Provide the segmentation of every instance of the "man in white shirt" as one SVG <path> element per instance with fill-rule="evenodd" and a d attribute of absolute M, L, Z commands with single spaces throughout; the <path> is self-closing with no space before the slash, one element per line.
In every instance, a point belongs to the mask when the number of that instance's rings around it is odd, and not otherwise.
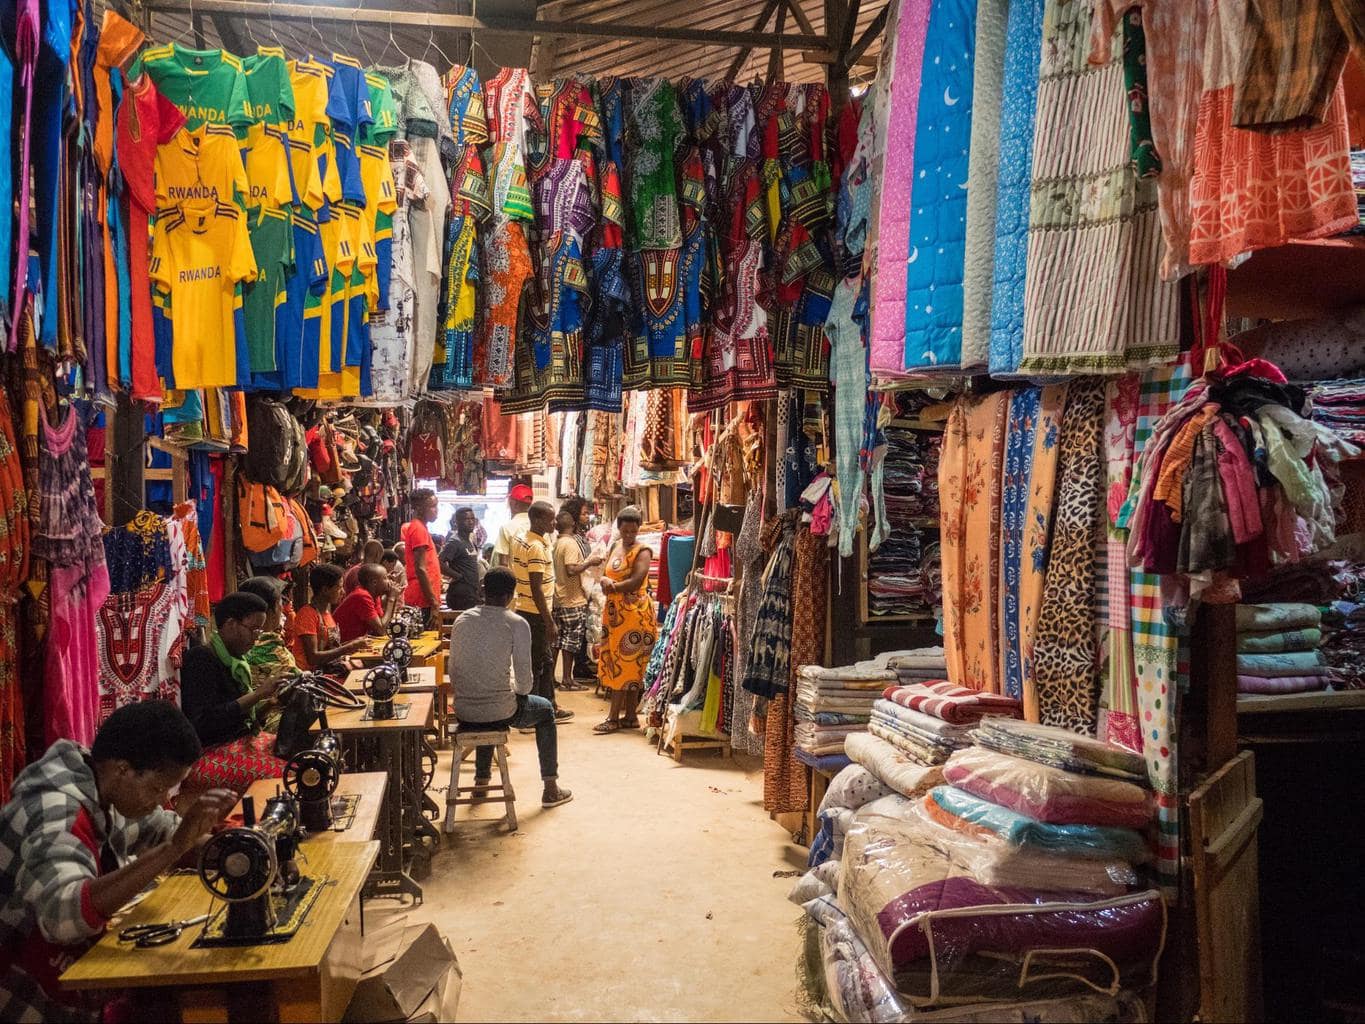
<path fill-rule="evenodd" d="M 530 628 L 525 619 L 508 608 L 516 591 L 516 578 L 505 568 L 493 568 L 484 576 L 484 603 L 461 614 L 453 624 L 450 641 L 449 672 L 460 729 L 473 732 L 514 728 L 534 728 L 543 783 L 542 806 L 549 809 L 572 800 L 572 793 L 558 785 L 557 734 L 552 702 L 531 693 L 533 682 Z M 481 747 L 476 751 L 475 786 L 487 786 L 491 779 L 493 747 Z"/>
<path fill-rule="evenodd" d="M 516 542 L 521 539 L 530 528 L 529 510 L 534 500 L 533 488 L 525 484 L 518 484 L 511 487 L 508 494 L 508 505 L 513 514 L 510 520 L 501 527 L 493 549 L 493 564 L 497 566 L 510 567 L 512 553 L 515 549 Z"/>

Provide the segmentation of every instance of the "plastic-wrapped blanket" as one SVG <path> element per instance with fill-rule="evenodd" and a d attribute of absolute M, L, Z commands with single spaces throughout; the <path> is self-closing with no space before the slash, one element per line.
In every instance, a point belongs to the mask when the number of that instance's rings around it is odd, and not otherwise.
<path fill-rule="evenodd" d="M 930 792 L 923 805 L 931 818 L 938 823 L 966 833 L 987 834 L 997 837 L 1012 845 L 1055 854 L 1118 860 L 1129 864 L 1142 863 L 1149 859 L 1149 850 L 1143 837 L 1133 829 L 1087 825 L 1058 825 L 1041 822 L 951 786 L 939 786 Z"/>
<path fill-rule="evenodd" d="M 1141 829 L 1150 823 L 1153 812 L 1151 795 L 1147 790 L 1125 781 L 1072 772 L 980 747 L 972 747 L 954 753 L 944 767 L 944 776 L 948 783 L 981 798 L 1037 820 L 1054 824 L 1101 825 Z"/>
<path fill-rule="evenodd" d="M 1141 755 L 1121 747 L 1064 729 L 1030 722 L 998 718 L 984 719 L 972 739 L 980 746 L 1003 753 L 1015 755 L 1068 771 L 1111 776 L 1145 783 L 1147 776 Z"/>
<path fill-rule="evenodd" d="M 906 999 L 920 1007 L 991 1001 L 1053 998 L 1090 991 L 1114 995 L 1124 989 L 1139 989 L 1153 982 L 1165 931 L 1165 905 L 1155 889 L 1101 900 L 1084 893 L 992 886 L 978 881 L 971 860 L 956 852 L 961 845 L 957 832 L 917 819 L 891 818 L 865 813 L 857 815 L 845 838 L 838 887 L 839 901 L 880 967 Z"/>
<path fill-rule="evenodd" d="M 869 733 L 854 733 L 845 739 L 845 752 L 857 764 L 890 789 L 907 797 L 918 797 L 944 781 L 941 768 L 926 766 L 885 740 Z"/>

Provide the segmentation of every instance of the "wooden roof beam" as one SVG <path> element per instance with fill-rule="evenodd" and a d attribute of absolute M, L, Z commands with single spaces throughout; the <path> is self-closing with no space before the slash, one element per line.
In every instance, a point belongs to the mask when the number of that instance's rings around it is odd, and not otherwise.
<path fill-rule="evenodd" d="M 725 76 L 727 80 L 734 80 L 747 63 L 752 52 L 753 46 L 745 46 L 736 56 Z M 762 29 L 781 0 L 765 0 L 764 5 L 754 24 L 755 31 Z"/>

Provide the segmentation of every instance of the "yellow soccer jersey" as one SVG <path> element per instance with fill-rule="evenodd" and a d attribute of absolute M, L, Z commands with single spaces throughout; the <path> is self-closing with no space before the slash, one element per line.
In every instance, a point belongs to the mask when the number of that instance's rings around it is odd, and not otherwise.
<path fill-rule="evenodd" d="M 341 395 L 341 368 L 345 347 L 346 289 L 356 262 L 357 241 L 353 221 L 342 214 L 344 207 L 339 204 L 331 207 L 331 217 L 318 225 L 322 246 L 330 270 L 327 294 L 323 298 L 320 315 L 319 368 L 319 388 L 295 391 L 299 396 L 318 400 L 339 399 Z"/>
<path fill-rule="evenodd" d="M 249 126 L 243 151 L 245 172 L 249 189 L 248 207 L 283 208 L 295 201 L 289 163 L 289 139 L 287 133 L 279 127 L 258 123 Z"/>
<path fill-rule="evenodd" d="M 325 201 L 317 156 L 312 146 L 292 137 L 287 137 L 294 185 L 299 203 L 306 207 L 315 214 L 322 209 Z"/>
<path fill-rule="evenodd" d="M 237 139 L 232 129 L 224 125 L 205 124 L 196 129 L 181 128 L 170 141 L 158 147 L 155 162 L 155 185 L 158 208 L 195 200 L 244 205 L 249 192 L 249 185 Z"/>
<path fill-rule="evenodd" d="M 249 363 L 242 322 L 242 283 L 254 279 L 255 263 L 244 214 L 235 205 L 196 198 L 157 214 L 149 272 L 153 285 L 164 294 L 172 323 L 172 365 L 177 389 L 236 386 L 249 380 Z"/>
<path fill-rule="evenodd" d="M 343 193 L 336 162 L 330 118 L 328 114 L 328 91 L 333 69 L 321 62 L 306 60 L 289 62 L 290 81 L 294 92 L 295 113 L 289 132 L 291 138 L 310 147 L 318 165 L 323 195 L 329 203 L 339 202 Z M 295 164 L 295 177 L 299 178 L 299 170 Z"/>
<path fill-rule="evenodd" d="M 357 241 L 356 255 L 345 293 L 345 328 L 343 334 L 346 340 L 340 384 L 342 397 L 351 398 L 361 396 L 362 364 L 369 362 L 363 349 L 370 344 L 368 326 L 370 310 L 376 308 L 378 290 L 376 270 L 377 260 L 373 239 L 373 233 L 362 209 L 352 204 L 345 204 L 342 208 L 351 225 L 352 232 Z"/>

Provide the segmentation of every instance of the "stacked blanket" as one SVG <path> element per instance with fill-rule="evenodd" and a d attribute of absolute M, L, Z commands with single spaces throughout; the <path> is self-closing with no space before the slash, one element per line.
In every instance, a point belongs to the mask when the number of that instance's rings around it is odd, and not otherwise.
<path fill-rule="evenodd" d="M 890 742 L 869 733 L 853 733 L 845 740 L 845 751 L 854 764 L 863 768 L 889 789 L 909 798 L 919 797 L 944 780 L 940 768 L 923 764 Z"/>
<path fill-rule="evenodd" d="M 887 687 L 882 694 L 885 699 L 911 709 L 953 724 L 964 725 L 975 723 L 987 715 L 1022 716 L 1022 705 L 1018 700 L 1000 695 L 965 688 L 943 681 L 926 682 Z"/>
<path fill-rule="evenodd" d="M 1240 604 L 1237 609 L 1237 662 L 1238 692 L 1246 694 L 1274 694 L 1306 692 L 1324 689 L 1332 683 L 1332 668 L 1320 650 L 1323 638 L 1321 613 L 1316 606 L 1304 603 Z"/>
<path fill-rule="evenodd" d="M 967 745 L 970 727 L 956 725 L 885 699 L 879 699 L 873 703 L 868 731 L 874 736 L 885 740 L 926 765 L 943 764 L 955 750 Z"/>
<path fill-rule="evenodd" d="M 888 682 L 896 678 L 894 670 L 869 662 L 863 662 L 854 665 L 834 668 L 809 665 L 798 668 L 793 700 L 793 715 L 796 720 L 795 741 L 798 750 L 817 755 L 842 752 L 847 735 L 866 729 L 872 705 Z"/>
<path fill-rule="evenodd" d="M 1147 777 L 1144 763 L 1140 755 L 1118 746 L 1060 728 L 1040 724 L 995 717 L 982 720 L 972 738 L 978 746 L 1070 772 L 1109 776 L 1145 785 Z"/>

